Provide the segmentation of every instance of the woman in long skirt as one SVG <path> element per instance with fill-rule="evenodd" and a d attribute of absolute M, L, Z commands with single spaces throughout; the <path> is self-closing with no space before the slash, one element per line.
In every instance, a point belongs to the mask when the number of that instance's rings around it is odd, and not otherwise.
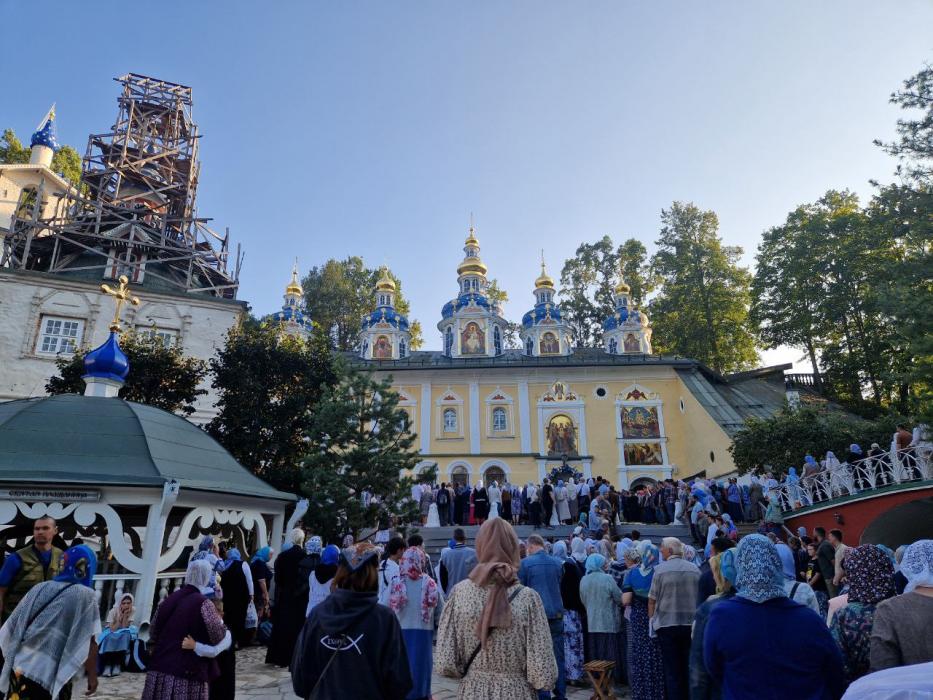
<path fill-rule="evenodd" d="M 434 622 L 443 605 L 442 594 L 438 585 L 422 571 L 427 560 L 421 548 L 411 547 L 404 551 L 399 567 L 399 575 L 394 579 L 389 597 L 389 606 L 398 616 L 406 648 L 413 685 L 405 700 L 431 700 L 432 650 Z"/>
<path fill-rule="evenodd" d="M 632 700 L 664 700 L 665 689 L 660 646 L 657 638 L 649 637 L 647 602 L 655 567 L 659 560 L 659 550 L 647 540 L 638 544 L 638 551 L 641 558 L 641 565 L 626 572 L 623 584 L 623 604 L 630 608 L 627 657 Z"/>
<path fill-rule="evenodd" d="M 583 567 L 568 555 L 566 542 L 558 541 L 553 544 L 553 556 L 561 562 L 563 571 L 560 584 L 561 597 L 564 610 L 563 623 L 564 639 L 565 677 L 568 682 L 577 683 L 583 680 L 584 649 L 583 618 L 586 612 L 580 597 L 580 581 L 584 573 Z"/>

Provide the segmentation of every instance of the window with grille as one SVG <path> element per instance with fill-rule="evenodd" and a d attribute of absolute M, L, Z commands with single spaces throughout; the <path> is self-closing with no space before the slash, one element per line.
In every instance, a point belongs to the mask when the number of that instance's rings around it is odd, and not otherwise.
<path fill-rule="evenodd" d="M 169 347 L 175 344 L 177 339 L 177 331 L 170 329 L 166 329 L 149 326 L 147 327 L 141 327 L 137 329 L 137 334 L 142 338 L 150 340 L 156 339 L 160 340 L 165 347 Z"/>
<path fill-rule="evenodd" d="M 73 354 L 80 341 L 84 322 L 80 320 L 57 317 L 42 316 L 36 351 L 43 354 Z"/>
<path fill-rule="evenodd" d="M 492 412 L 493 431 L 498 432 L 505 432 L 507 429 L 507 414 L 505 408 L 497 407 Z"/>
<path fill-rule="evenodd" d="M 452 408 L 444 409 L 443 417 L 444 432 L 458 432 L 457 418 L 457 414 L 456 410 Z"/>

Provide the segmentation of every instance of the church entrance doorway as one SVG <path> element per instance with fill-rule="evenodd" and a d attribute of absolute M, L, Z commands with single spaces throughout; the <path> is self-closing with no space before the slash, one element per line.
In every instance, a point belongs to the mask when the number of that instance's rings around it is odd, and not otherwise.
<path fill-rule="evenodd" d="M 487 487 L 492 484 L 493 481 L 497 482 L 500 487 L 505 483 L 505 474 L 502 468 L 495 466 L 491 466 L 484 471 L 484 482 Z"/>

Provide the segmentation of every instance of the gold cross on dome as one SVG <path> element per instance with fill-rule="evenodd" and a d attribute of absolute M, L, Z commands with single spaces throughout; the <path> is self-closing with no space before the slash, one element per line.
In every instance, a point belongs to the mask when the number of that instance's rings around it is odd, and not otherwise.
<path fill-rule="evenodd" d="M 129 281 L 126 275 L 121 275 L 119 278 L 120 287 L 114 289 L 107 284 L 101 284 L 100 288 L 102 292 L 114 298 L 115 302 L 115 313 L 110 328 L 111 332 L 121 332 L 120 321 L 120 314 L 123 304 L 127 302 L 134 306 L 138 306 L 141 302 L 138 298 L 131 295 L 129 291 L 128 284 Z"/>

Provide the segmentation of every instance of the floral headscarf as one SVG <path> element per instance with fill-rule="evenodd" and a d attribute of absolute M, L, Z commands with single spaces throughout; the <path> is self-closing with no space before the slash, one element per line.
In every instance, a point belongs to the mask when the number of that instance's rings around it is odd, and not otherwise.
<path fill-rule="evenodd" d="M 393 580 L 389 598 L 389 607 L 397 613 L 405 607 L 408 603 L 406 579 L 414 581 L 422 580 L 422 589 L 421 612 L 422 621 L 426 623 L 431 619 L 432 612 L 438 603 L 438 591 L 436 583 L 428 576 L 422 572 L 425 561 L 425 554 L 419 547 L 409 547 L 403 554 L 399 566 L 399 577 Z"/>
<path fill-rule="evenodd" d="M 900 566 L 900 570 L 908 580 L 904 590 L 905 594 L 911 592 L 918 586 L 933 586 L 933 540 L 925 539 L 911 544 L 905 551 Z"/>
<path fill-rule="evenodd" d="M 742 539 L 737 549 L 736 558 L 737 577 L 735 582 L 738 596 L 759 603 L 772 599 L 786 596 L 783 584 L 784 577 L 781 559 L 775 546 L 768 538 L 757 534 L 751 534 Z"/>
<path fill-rule="evenodd" d="M 876 545 L 866 544 L 847 550 L 843 563 L 846 579 L 849 585 L 848 601 L 870 604 L 875 604 L 895 594 L 893 566 L 888 556 Z"/>
<path fill-rule="evenodd" d="M 323 550 L 323 541 L 321 537 L 316 535 L 309 538 L 305 544 L 305 550 L 308 555 L 316 554 L 320 555 Z"/>
<path fill-rule="evenodd" d="M 647 576 L 652 573 L 655 567 L 658 563 L 660 559 L 660 553 L 657 547 L 647 540 L 643 540 L 639 544 L 637 548 L 641 557 L 641 563 L 639 569 L 643 576 Z"/>
<path fill-rule="evenodd" d="M 691 545 L 684 545 L 684 549 L 683 560 L 696 564 L 697 552 L 695 548 Z"/>

